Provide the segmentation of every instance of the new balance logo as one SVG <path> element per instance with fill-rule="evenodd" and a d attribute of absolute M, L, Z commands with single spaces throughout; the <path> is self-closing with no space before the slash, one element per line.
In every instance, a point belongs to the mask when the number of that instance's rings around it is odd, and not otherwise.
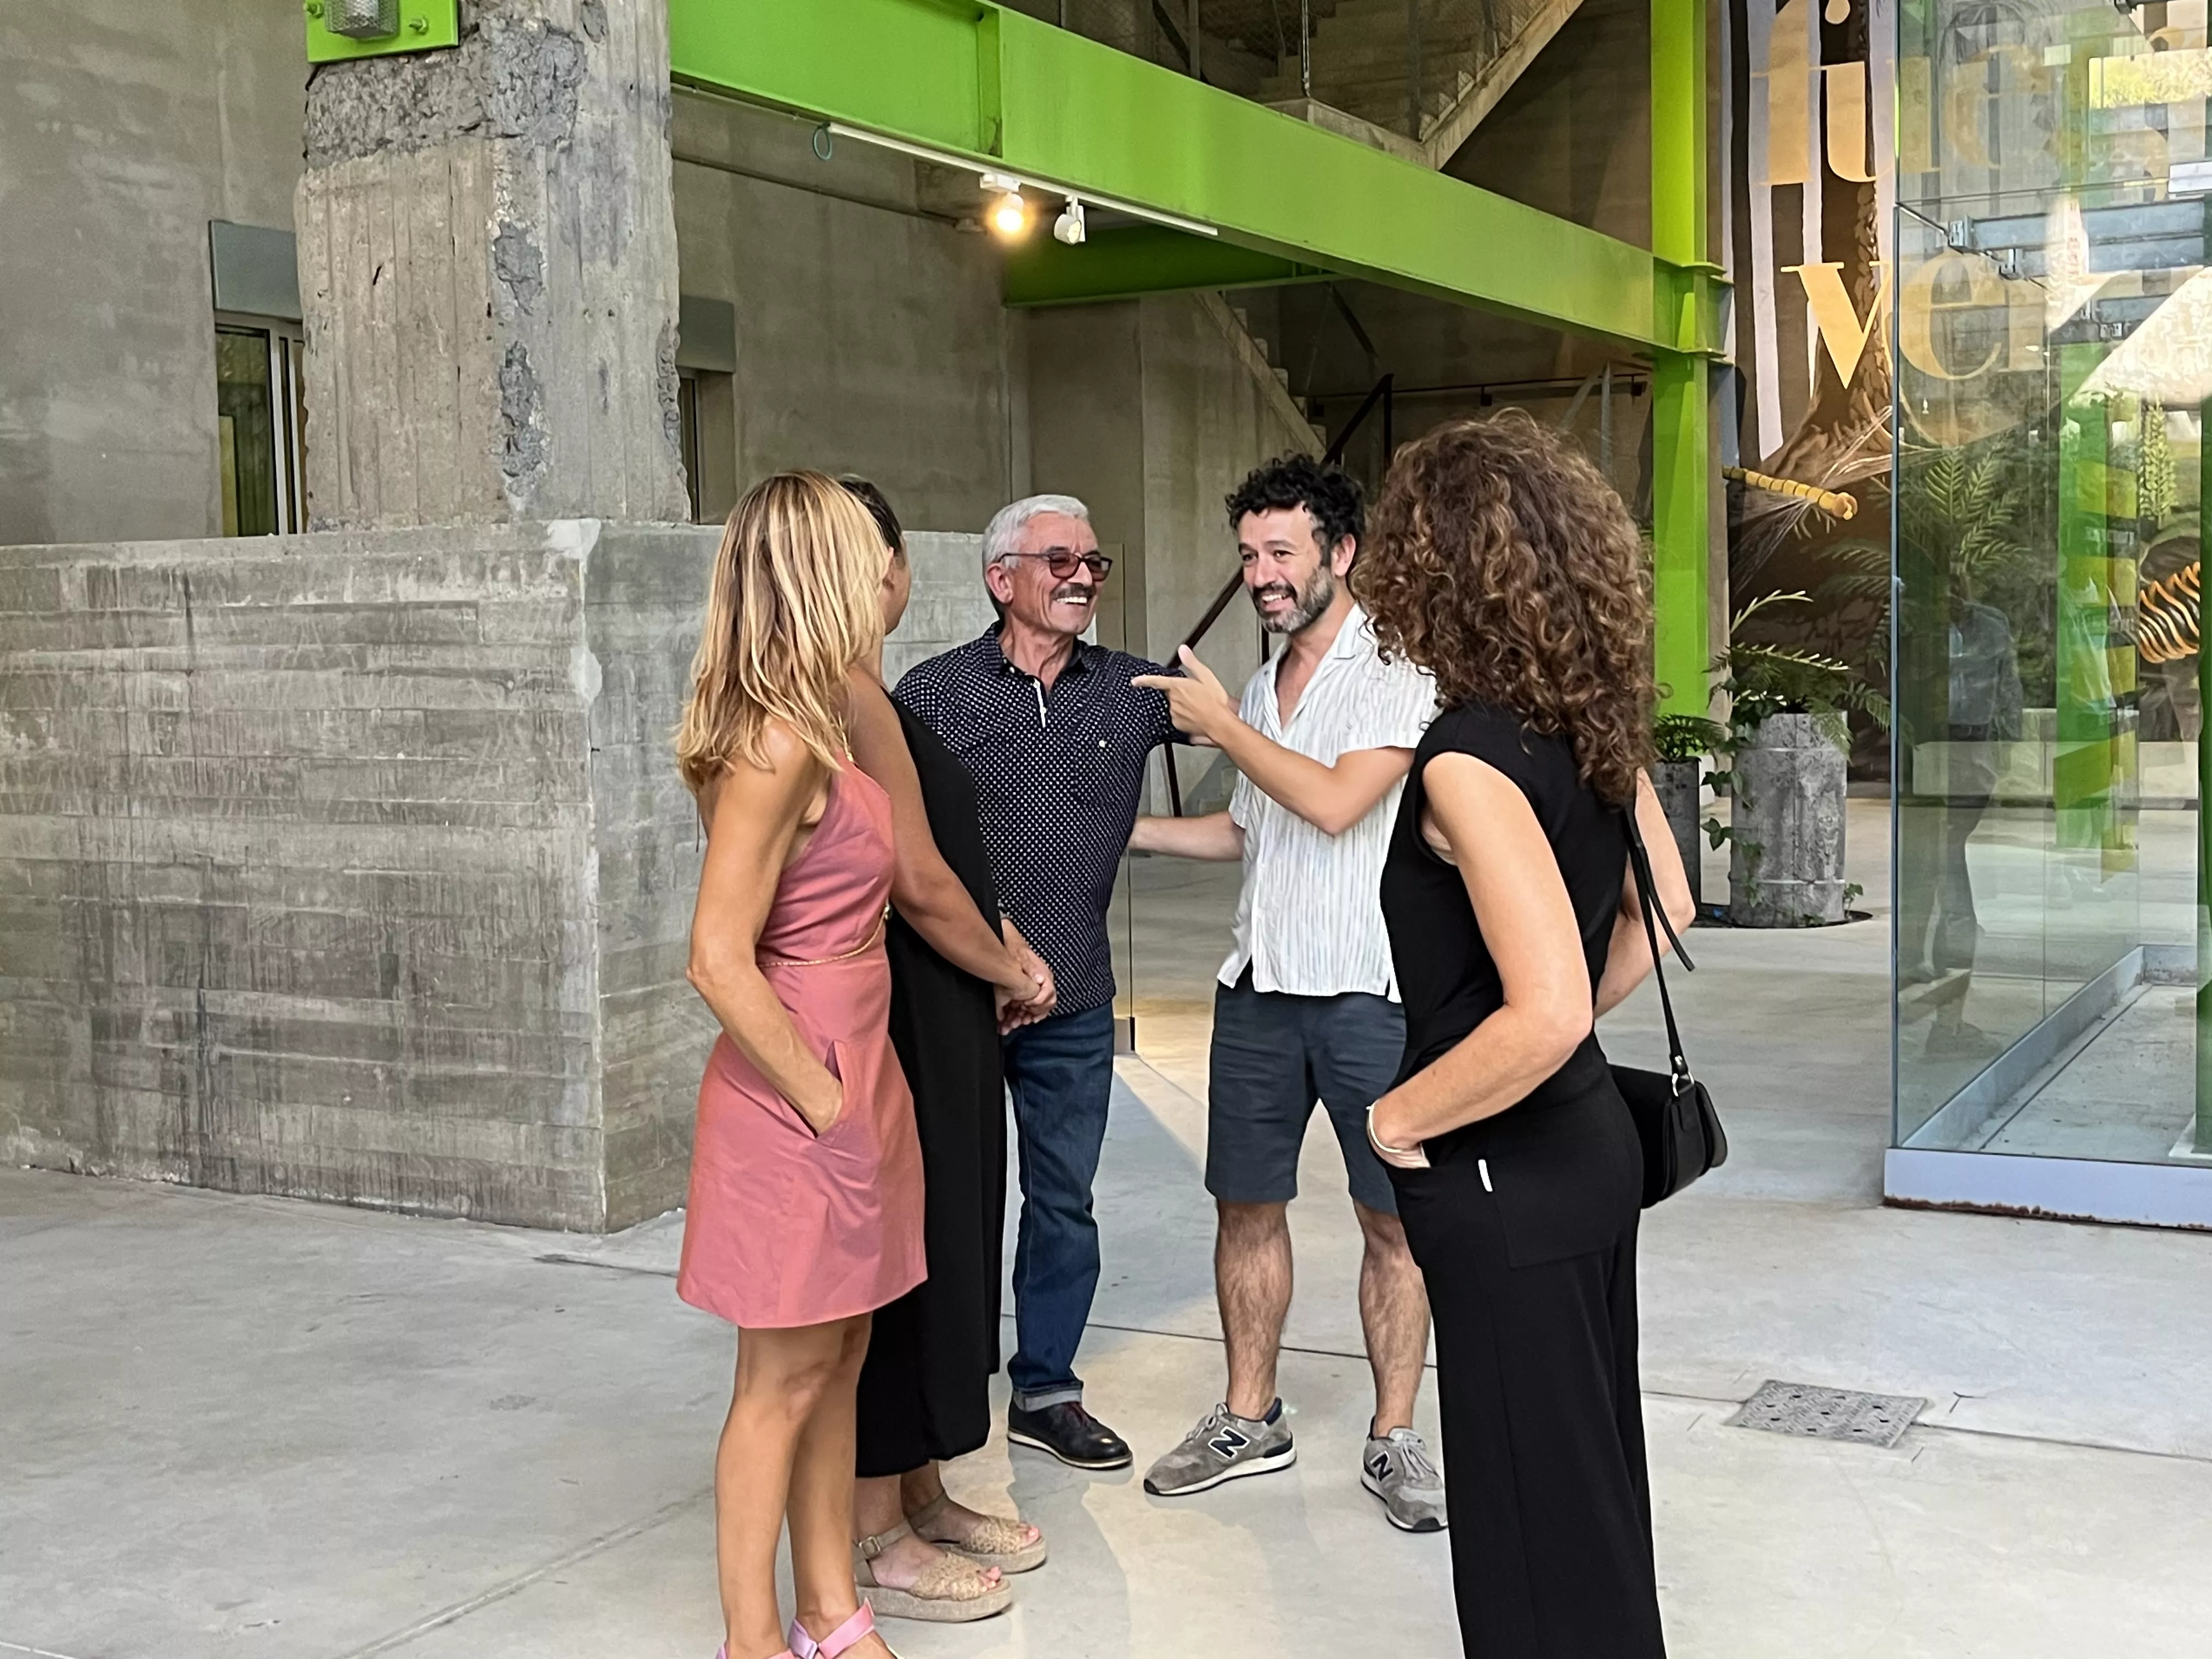
<path fill-rule="evenodd" d="M 1249 1437 L 1233 1427 L 1224 1426 L 1207 1443 L 1210 1449 L 1224 1462 L 1232 1461 L 1238 1453 L 1251 1443 Z"/>
<path fill-rule="evenodd" d="M 1378 1480 L 1386 1477 L 1390 1468 L 1390 1461 L 1387 1455 L 1378 1454 L 1369 1460 L 1367 1465 L 1368 1472 Z"/>

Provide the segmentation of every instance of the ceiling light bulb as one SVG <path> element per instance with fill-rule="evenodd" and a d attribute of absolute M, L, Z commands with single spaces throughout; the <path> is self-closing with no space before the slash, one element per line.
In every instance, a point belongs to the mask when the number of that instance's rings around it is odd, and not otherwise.
<path fill-rule="evenodd" d="M 1082 244 L 1086 239 L 1086 228 L 1085 210 L 1080 199 L 1070 197 L 1053 228 L 1053 236 L 1063 244 L 1073 246 Z"/>
<path fill-rule="evenodd" d="M 1027 231 L 1029 222 L 1027 204 L 1018 191 L 1009 190 L 997 199 L 989 210 L 988 221 L 993 229 L 1004 238 L 1018 238 Z"/>

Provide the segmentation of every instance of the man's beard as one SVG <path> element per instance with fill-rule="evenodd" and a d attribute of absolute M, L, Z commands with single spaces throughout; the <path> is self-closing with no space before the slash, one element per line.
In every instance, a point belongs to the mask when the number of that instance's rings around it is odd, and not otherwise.
<path fill-rule="evenodd" d="M 1276 635 L 1291 635 L 1303 631 L 1328 611 L 1337 595 L 1336 580 L 1331 569 L 1324 562 L 1303 592 L 1288 582 L 1273 582 L 1251 591 L 1255 609 L 1272 596 L 1286 596 L 1293 601 L 1289 610 L 1270 616 L 1262 610 L 1260 619 L 1264 630 Z"/>

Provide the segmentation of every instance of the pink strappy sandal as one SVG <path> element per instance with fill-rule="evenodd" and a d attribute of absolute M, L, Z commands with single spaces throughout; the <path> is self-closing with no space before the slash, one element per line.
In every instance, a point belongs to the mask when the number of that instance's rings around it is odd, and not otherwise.
<path fill-rule="evenodd" d="M 876 1632 L 872 1605 L 863 1599 L 855 1613 L 817 1644 L 795 1618 L 790 1626 L 791 1650 L 793 1659 L 835 1659 Z"/>
<path fill-rule="evenodd" d="M 770 1656 L 770 1659 L 796 1659 L 796 1656 L 793 1655 L 789 1648 L 781 1653 Z M 729 1659 L 726 1644 L 718 1650 L 715 1659 Z"/>

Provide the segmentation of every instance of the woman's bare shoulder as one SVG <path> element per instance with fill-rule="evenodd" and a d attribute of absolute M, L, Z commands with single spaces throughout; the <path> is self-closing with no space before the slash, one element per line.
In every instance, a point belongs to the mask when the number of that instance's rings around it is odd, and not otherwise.
<path fill-rule="evenodd" d="M 741 802 L 750 810 L 774 810 L 778 804 L 795 799 L 807 800 L 822 793 L 830 769 L 792 725 L 772 716 L 762 727 L 757 757 L 738 752 L 726 757 L 698 792 L 702 818 L 710 824 L 723 801 Z M 807 822 L 818 815 L 818 804 L 801 816 Z"/>

